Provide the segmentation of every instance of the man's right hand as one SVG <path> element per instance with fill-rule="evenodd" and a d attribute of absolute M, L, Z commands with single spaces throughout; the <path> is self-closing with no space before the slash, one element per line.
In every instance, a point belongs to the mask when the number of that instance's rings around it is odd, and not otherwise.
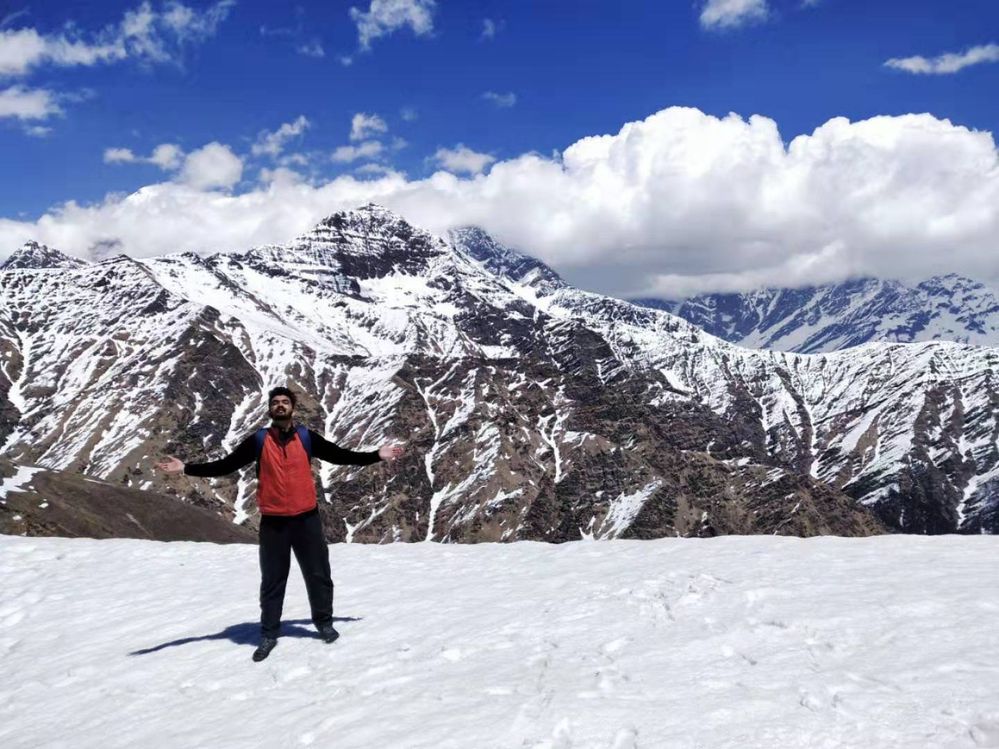
<path fill-rule="evenodd" d="M 155 465 L 156 468 L 161 471 L 168 474 L 174 474 L 182 472 L 184 470 L 185 464 L 177 458 L 173 456 L 169 456 L 159 461 Z"/>

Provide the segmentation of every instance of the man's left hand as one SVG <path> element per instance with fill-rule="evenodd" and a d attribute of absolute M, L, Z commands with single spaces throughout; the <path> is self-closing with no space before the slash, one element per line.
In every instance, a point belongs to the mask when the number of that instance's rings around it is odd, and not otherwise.
<path fill-rule="evenodd" d="M 403 447 L 398 445 L 385 445 L 379 448 L 378 453 L 381 460 L 393 461 L 399 457 L 404 451 Z"/>

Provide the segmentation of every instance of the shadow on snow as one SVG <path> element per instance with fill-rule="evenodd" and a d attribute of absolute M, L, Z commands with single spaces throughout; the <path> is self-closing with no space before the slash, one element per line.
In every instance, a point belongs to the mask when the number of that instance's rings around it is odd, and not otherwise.
<path fill-rule="evenodd" d="M 184 645 L 196 642 L 227 639 L 238 645 L 256 645 L 260 638 L 260 621 L 255 621 L 231 625 L 216 633 L 193 637 L 188 637 L 170 641 L 151 647 L 134 651 L 128 654 L 133 656 L 147 654 L 171 647 Z M 310 619 L 299 619 L 282 621 L 281 637 L 311 638 L 319 637 L 318 633 L 312 629 L 312 623 Z M 333 622 L 360 621 L 360 617 L 334 617 Z"/>

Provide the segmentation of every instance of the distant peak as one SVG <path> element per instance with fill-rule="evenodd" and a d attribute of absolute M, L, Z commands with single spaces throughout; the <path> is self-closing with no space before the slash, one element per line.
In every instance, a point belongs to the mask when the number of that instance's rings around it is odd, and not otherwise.
<path fill-rule="evenodd" d="M 372 202 L 355 208 L 341 210 L 327 216 L 318 223 L 318 227 L 337 227 L 359 222 L 398 223 L 407 224 L 406 220 L 400 215 L 382 205 Z"/>
<path fill-rule="evenodd" d="M 496 241 L 489 233 L 477 226 L 463 226 L 451 230 L 448 234 L 449 241 L 458 249 L 480 262 L 491 271 L 512 281 L 537 286 L 559 287 L 564 286 L 564 282 L 552 268 L 540 260 L 524 253 L 507 247 Z"/>
<path fill-rule="evenodd" d="M 99 263 L 99 265 L 110 265 L 122 262 L 135 263 L 136 261 L 131 257 L 124 253 L 118 253 L 102 259 Z"/>
<path fill-rule="evenodd" d="M 23 269 L 59 268 L 73 268 L 88 265 L 87 261 L 73 257 L 33 240 L 29 240 L 6 259 L 0 266 L 0 270 Z"/>

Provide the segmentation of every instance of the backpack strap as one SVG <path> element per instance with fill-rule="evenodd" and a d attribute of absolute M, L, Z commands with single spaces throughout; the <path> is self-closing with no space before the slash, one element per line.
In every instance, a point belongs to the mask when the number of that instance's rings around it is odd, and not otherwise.
<path fill-rule="evenodd" d="M 310 461 L 312 458 L 311 436 L 307 427 L 300 425 L 296 427 L 296 431 Z"/>
<path fill-rule="evenodd" d="M 255 434 L 256 451 L 256 455 L 258 462 L 262 452 L 264 443 L 268 430 L 266 427 L 257 430 Z"/>

